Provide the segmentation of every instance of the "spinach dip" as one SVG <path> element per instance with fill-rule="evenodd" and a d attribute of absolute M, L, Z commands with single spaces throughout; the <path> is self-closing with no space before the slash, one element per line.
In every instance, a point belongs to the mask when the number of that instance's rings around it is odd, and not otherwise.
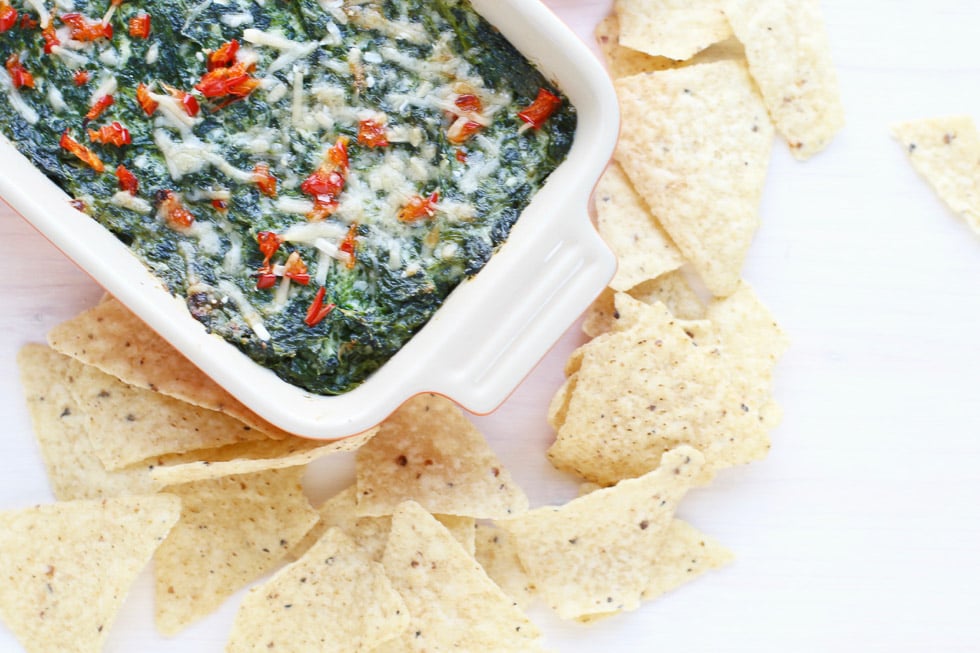
<path fill-rule="evenodd" d="M 0 132 L 73 198 L 73 204 L 106 227 L 137 254 L 171 292 L 184 298 L 193 317 L 289 382 L 319 394 L 342 394 L 364 381 L 424 325 L 451 290 L 485 264 L 537 190 L 568 153 L 576 126 L 575 109 L 525 58 L 463 0 L 0 0 Z"/>

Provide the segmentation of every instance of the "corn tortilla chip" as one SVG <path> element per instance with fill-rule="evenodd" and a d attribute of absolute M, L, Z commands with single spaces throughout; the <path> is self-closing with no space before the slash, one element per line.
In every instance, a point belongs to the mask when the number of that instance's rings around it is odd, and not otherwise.
<path fill-rule="evenodd" d="M 131 585 L 176 521 L 180 512 L 180 500 L 172 495 L 158 495 L 57 503 L 0 513 L 0 618 L 30 653 L 63 653 L 67 651 L 100 652 Z"/>
<path fill-rule="evenodd" d="M 720 347 L 700 347 L 661 303 L 649 306 L 645 318 L 627 329 L 604 334 L 580 348 L 582 357 L 573 394 L 569 397 L 565 420 L 559 425 L 556 439 L 548 451 L 549 458 L 557 468 L 577 473 L 587 480 L 608 486 L 621 479 L 639 476 L 658 467 L 662 454 L 680 444 L 692 444 L 705 454 L 706 462 L 699 481 L 706 481 L 719 469 L 763 458 L 769 450 L 768 425 L 762 420 L 759 403 L 769 399 L 759 397 L 757 380 L 738 378 Z"/>
<path fill-rule="evenodd" d="M 498 518 L 528 510 L 528 500 L 492 451 L 483 436 L 457 406 L 447 399 L 434 395 L 420 395 L 408 401 L 381 425 L 378 435 L 357 452 L 357 473 L 358 505 L 361 514 L 371 516 L 390 515 L 401 502 L 410 499 L 418 502 L 432 513 L 480 518 Z"/>
<path fill-rule="evenodd" d="M 732 61 L 721 61 L 623 78 L 616 82 L 624 124 L 615 156 L 652 212 L 713 294 L 721 297 L 735 291 L 747 252 L 759 222 L 758 211 L 768 166 L 773 128 L 743 64 Z"/>
<path fill-rule="evenodd" d="M 595 200 L 598 230 L 603 238 L 617 256 L 618 270 L 609 285 L 615 290 L 626 291 L 638 284 L 679 268 L 684 262 L 680 253 L 663 230 L 656 218 L 649 211 L 618 164 L 612 163 L 601 177 L 595 191 Z"/>
<path fill-rule="evenodd" d="M 88 433 L 104 466 L 110 470 L 120 469 L 150 458 L 170 454 L 219 447 L 240 442 L 269 439 L 265 434 L 223 413 L 189 404 L 158 393 L 128 385 L 92 366 L 78 364 L 73 371 L 74 378 L 70 388 L 77 403 L 88 419 Z"/>
<path fill-rule="evenodd" d="M 639 478 L 622 481 L 614 487 L 597 490 L 559 507 L 543 507 L 499 524 L 515 538 L 519 557 L 538 593 L 564 619 L 636 609 L 659 571 L 660 554 L 678 503 L 695 481 L 704 461 L 703 456 L 693 447 L 682 446 L 665 453 L 659 467 Z"/>
<path fill-rule="evenodd" d="M 660 300 L 674 316 L 682 320 L 697 320 L 704 317 L 705 307 L 697 293 L 692 289 L 685 276 L 683 270 L 676 270 L 640 284 L 627 291 L 630 296 L 640 301 L 650 304 Z M 592 304 L 586 314 L 582 327 L 584 332 L 593 338 L 614 328 L 618 319 L 614 303 L 615 291 L 608 287 Z"/>
<path fill-rule="evenodd" d="M 720 0 L 701 0 L 695 3 L 688 0 L 615 0 L 614 6 L 620 20 L 620 44 L 653 55 L 678 60 L 685 60 L 715 43 L 731 37 L 732 31 L 725 17 Z"/>
<path fill-rule="evenodd" d="M 541 651 L 538 643 L 539 631 L 490 578 L 473 558 L 469 556 L 447 530 L 417 503 L 408 501 L 399 506 L 392 518 L 392 529 L 383 559 L 386 574 L 407 604 L 411 618 L 409 627 L 403 636 L 378 648 L 379 653 L 415 651 L 497 651 L 501 653 L 515 651 Z"/>
<path fill-rule="evenodd" d="M 595 37 L 604 57 L 610 76 L 614 79 L 639 73 L 661 70 L 677 67 L 678 62 L 667 57 L 653 56 L 620 44 L 620 36 L 619 17 L 614 13 L 604 18 L 597 26 L 595 32 Z"/>
<path fill-rule="evenodd" d="M 968 116 L 950 116 L 902 122 L 892 126 L 892 133 L 902 144 L 914 168 L 931 186 L 952 211 L 963 218 L 976 233 L 980 234 L 980 138 L 972 118 Z"/>
<path fill-rule="evenodd" d="M 476 546 L 475 557 L 487 574 L 519 608 L 526 609 L 533 597 L 534 589 L 519 559 L 515 541 L 507 531 L 492 523 L 483 523 L 476 526 Z"/>
<path fill-rule="evenodd" d="M 383 567 L 361 551 L 353 541 L 339 529 L 331 527 L 300 560 L 281 570 L 268 581 L 250 590 L 238 610 L 226 653 L 267 652 L 271 650 L 283 653 L 374 651 L 378 646 L 399 636 L 408 627 L 409 615 L 405 603 L 385 576 Z"/>
<path fill-rule="evenodd" d="M 787 141 L 794 158 L 805 159 L 825 148 L 844 123 L 844 113 L 821 10 L 819 0 L 724 0 L 724 10 L 738 39 L 743 43 L 751 75 L 759 87 L 776 129 Z"/>
<path fill-rule="evenodd" d="M 155 554 L 156 580 L 156 625 L 165 635 L 173 635 L 191 623 L 213 612 L 235 591 L 273 569 L 285 556 L 291 546 L 300 541 L 319 518 L 303 494 L 301 483 L 304 468 L 265 471 L 173 486 L 166 491 L 182 498 L 182 508 L 180 520 Z"/>
<path fill-rule="evenodd" d="M 18 363 L 29 410 L 53 495 L 60 501 L 91 499 L 131 494 L 149 494 L 159 489 L 151 480 L 148 468 L 142 467 L 110 472 L 105 469 L 89 437 L 86 426 L 87 418 L 76 404 L 68 387 L 70 370 L 80 365 L 77 361 L 54 351 L 45 345 L 27 344 L 18 353 Z"/>
<path fill-rule="evenodd" d="M 213 381 L 115 299 L 110 298 L 73 318 L 56 326 L 48 333 L 48 342 L 54 349 L 88 364 L 92 365 L 130 385 L 155 391 L 194 405 L 225 413 L 274 438 L 283 438 L 289 434 L 255 414 Z"/>

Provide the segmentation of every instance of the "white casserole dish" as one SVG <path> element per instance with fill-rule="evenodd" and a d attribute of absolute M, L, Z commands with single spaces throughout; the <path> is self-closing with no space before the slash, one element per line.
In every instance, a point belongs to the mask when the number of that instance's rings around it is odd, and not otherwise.
<path fill-rule="evenodd" d="M 287 383 L 219 337 L 209 334 L 187 311 L 183 298 L 174 298 L 127 247 L 94 220 L 70 207 L 68 197 L 0 135 L 0 196 L 86 272 L 223 387 L 258 414 L 285 430 L 311 438 L 334 439 L 360 432 L 380 422 L 411 396 L 427 391 L 445 395 L 474 413 L 489 413 L 505 399 L 612 278 L 616 260 L 592 227 L 587 208 L 589 197 L 612 152 L 618 134 L 619 118 L 614 91 L 605 71 L 586 46 L 540 2 L 524 0 L 473 0 L 473 5 L 570 98 L 578 112 L 578 127 L 569 156 L 532 200 L 504 244 L 479 274 L 459 286 L 424 328 L 406 346 L 358 388 L 339 396 L 319 396 Z"/>

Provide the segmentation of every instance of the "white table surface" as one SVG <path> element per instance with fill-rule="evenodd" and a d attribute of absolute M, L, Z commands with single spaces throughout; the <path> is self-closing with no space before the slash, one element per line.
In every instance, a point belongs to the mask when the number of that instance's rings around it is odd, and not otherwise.
<path fill-rule="evenodd" d="M 743 272 L 789 333 L 794 344 L 778 368 L 775 393 L 786 411 L 767 461 L 722 473 L 712 486 L 691 493 L 678 513 L 737 552 L 737 561 L 631 613 L 587 626 L 561 623 L 539 604 L 530 611 L 555 651 L 980 651 L 980 291 L 980 239 L 950 213 L 914 173 L 887 129 L 891 121 L 953 113 L 980 113 L 980 3 L 968 0 L 825 0 L 824 8 L 849 124 L 826 151 L 805 164 L 794 161 L 777 141 L 762 207 L 763 221 Z M 17 377 L 15 353 L 24 342 L 42 340 L 49 327 L 94 303 L 102 291 L 7 207 L 0 203 L 0 334 L 0 507 L 18 507 L 51 500 Z M 564 357 L 583 338 L 573 329 L 499 412 L 476 420 L 536 505 L 572 497 L 576 482 L 551 470 L 542 453 L 553 436 L 545 422 L 546 403 L 560 382 Z M 219 612 L 169 641 L 155 634 L 152 620 L 152 577 L 148 570 L 140 577 L 111 634 L 108 652 L 220 651 L 242 594 L 237 595 Z M 548 4 L 587 40 L 610 0 L 548 0 Z M 317 465 L 310 474 L 311 493 L 320 498 L 352 479 L 349 457 Z M 0 626 L 0 652 L 20 650 L 10 634 Z"/>

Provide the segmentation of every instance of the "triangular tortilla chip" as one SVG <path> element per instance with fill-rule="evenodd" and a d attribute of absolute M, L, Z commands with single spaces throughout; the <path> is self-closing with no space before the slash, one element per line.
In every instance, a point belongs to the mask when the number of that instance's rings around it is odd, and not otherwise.
<path fill-rule="evenodd" d="M 358 504 L 361 515 L 390 515 L 401 502 L 410 499 L 416 501 L 433 513 L 481 518 L 497 518 L 520 513 L 528 508 L 527 496 L 514 482 L 482 435 L 457 406 L 447 399 L 434 395 L 420 395 L 408 401 L 381 425 L 378 435 L 357 452 L 357 474 Z"/>
<path fill-rule="evenodd" d="M 892 126 L 892 133 L 902 144 L 914 168 L 931 186 L 952 211 L 963 218 L 976 233 L 980 234 L 980 136 L 972 118 L 968 116 L 950 116 L 902 122 Z"/>
<path fill-rule="evenodd" d="M 88 364 L 92 365 L 130 385 L 155 391 L 182 401 L 227 414 L 273 438 L 283 438 L 289 434 L 258 416 L 218 385 L 114 298 L 109 298 L 77 316 L 54 327 L 48 334 L 48 342 L 54 349 Z"/>
<path fill-rule="evenodd" d="M 618 164 L 613 163 L 607 169 L 599 181 L 595 191 L 595 199 L 598 229 L 600 234 L 616 255 L 618 262 L 617 272 L 609 284 L 615 290 L 626 291 L 640 283 L 656 278 L 663 274 L 679 268 L 684 262 L 683 258 L 654 216 L 649 211 Z"/>
<path fill-rule="evenodd" d="M 658 301 L 664 304 L 673 315 L 681 320 L 689 321 L 704 319 L 705 307 L 698 295 L 690 286 L 682 270 L 677 270 L 638 285 L 628 291 L 630 297 L 648 304 L 652 304 Z M 611 330 L 620 328 L 616 325 L 621 320 L 615 306 L 616 291 L 607 288 L 593 303 L 586 313 L 582 328 L 585 333 L 593 338 Z"/>
<path fill-rule="evenodd" d="M 615 0 L 614 6 L 621 23 L 620 43 L 625 46 L 652 55 L 678 60 L 685 60 L 715 43 L 731 37 L 732 30 L 722 11 L 720 0 L 699 0 L 695 2 L 688 0 Z"/>
<path fill-rule="evenodd" d="M 723 296 L 735 291 L 748 250 L 759 223 L 759 207 L 769 161 L 773 131 L 769 119 L 743 63 L 720 61 L 622 78 L 615 83 L 622 111 L 623 126 L 616 154 L 616 158 L 647 205 L 713 294 Z"/>
<path fill-rule="evenodd" d="M 169 487 L 167 491 L 180 497 L 183 504 L 180 520 L 155 555 L 156 579 L 156 624 L 161 633 L 172 635 L 218 608 L 226 598 L 245 585 L 273 569 L 285 556 L 292 545 L 300 540 L 319 518 L 303 494 L 301 483 L 304 467 L 231 476 Z"/>
<path fill-rule="evenodd" d="M 793 156 L 799 159 L 806 159 L 827 146 L 832 138 L 844 125 L 844 113 L 819 0 L 723 0 L 724 10 L 738 39 L 743 43 L 750 72 L 760 90 L 777 131 L 786 138 Z"/>
<path fill-rule="evenodd" d="M 623 46 L 620 42 L 619 16 L 614 13 L 604 18 L 596 27 L 595 34 L 597 42 L 603 54 L 610 75 L 613 79 L 643 72 L 662 70 L 677 67 L 678 62 L 670 58 L 650 55 L 635 49 Z"/>
<path fill-rule="evenodd" d="M 172 495 L 157 495 L 59 503 L 0 513 L 0 617 L 30 653 L 96 652 L 101 650 L 120 608 L 136 578 L 177 520 L 180 512 L 180 500 Z"/>
<path fill-rule="evenodd" d="M 703 462 L 701 454 L 691 447 L 682 446 L 666 453 L 657 469 L 639 478 L 622 481 L 614 487 L 597 490 L 559 507 L 543 507 L 499 524 L 515 538 L 519 557 L 538 593 L 563 619 L 574 619 L 589 615 L 636 609 L 660 573 L 661 552 L 678 503 L 695 481 Z"/>
<path fill-rule="evenodd" d="M 237 613 L 226 652 L 233 653 L 280 651 L 338 653 L 357 651 L 374 651 L 378 646 L 399 636 L 408 627 L 409 615 L 404 602 L 385 576 L 383 567 L 358 548 L 356 544 L 338 528 L 330 528 L 300 560 L 281 570 L 268 581 L 250 590 Z"/>
<path fill-rule="evenodd" d="M 141 467 L 110 472 L 105 469 L 88 435 L 87 418 L 77 405 L 68 388 L 70 371 L 78 365 L 77 361 L 54 351 L 45 345 L 29 344 L 21 349 L 18 356 L 21 377 L 36 436 L 54 496 L 61 501 L 91 499 L 131 494 L 149 494 L 160 488 L 151 480 L 149 469 Z"/>
<path fill-rule="evenodd" d="M 515 541 L 507 531 L 492 523 L 483 523 L 476 526 L 476 546 L 475 557 L 487 574 L 519 608 L 526 609 L 533 597 L 534 588 L 519 558 Z"/>
<path fill-rule="evenodd" d="M 540 651 L 537 641 L 540 632 L 487 575 L 479 564 L 467 554 L 451 534 L 417 503 L 409 501 L 399 506 L 392 518 L 392 529 L 383 559 L 385 570 L 394 587 L 404 598 L 412 618 L 405 635 L 377 649 L 378 653 L 441 651 Z"/>

